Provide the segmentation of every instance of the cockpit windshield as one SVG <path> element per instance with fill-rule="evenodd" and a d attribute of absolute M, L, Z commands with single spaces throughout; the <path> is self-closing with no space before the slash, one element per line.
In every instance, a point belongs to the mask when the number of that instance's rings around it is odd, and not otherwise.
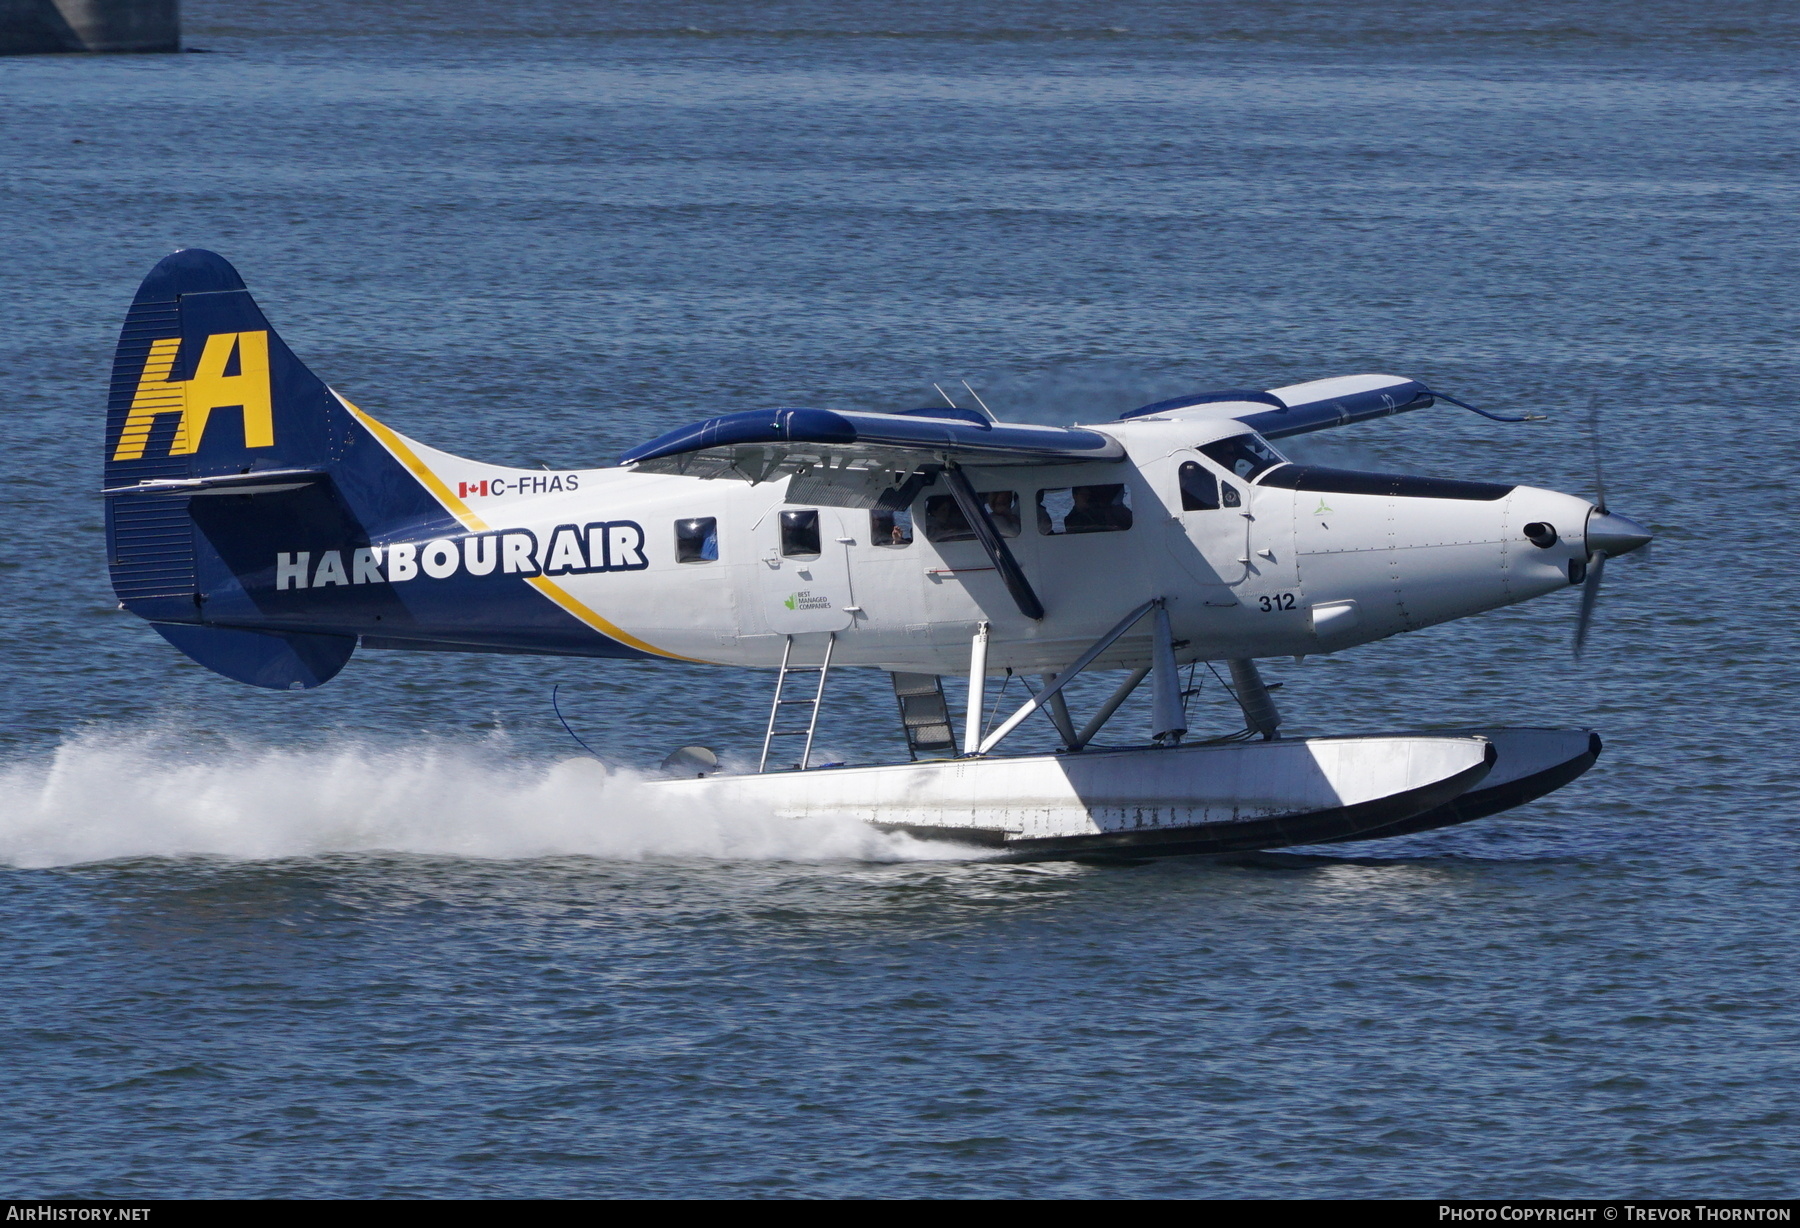
<path fill-rule="evenodd" d="M 1247 481 L 1253 480 L 1267 470 L 1288 461 L 1260 436 L 1252 433 L 1231 437 L 1201 446 L 1198 450 L 1230 472 Z"/>

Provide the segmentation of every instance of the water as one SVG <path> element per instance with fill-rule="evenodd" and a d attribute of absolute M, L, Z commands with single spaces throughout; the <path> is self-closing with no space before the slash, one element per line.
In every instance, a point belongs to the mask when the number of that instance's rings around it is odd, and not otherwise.
<path fill-rule="evenodd" d="M 0 490 L 0 885 L 0 1176 L 12 1195 L 1795 1195 L 1800 1037 L 1794 1007 L 1793 556 L 1796 14 L 1780 4 L 839 5 L 345 4 L 238 6 L 193 0 L 188 39 L 211 55 L 0 60 L 0 340 L 9 477 Z M 501 463 L 587 465 L 704 413 L 787 403 L 900 409 L 965 376 L 1006 416 L 1067 422 L 1201 387 L 1267 386 L 1360 369 L 1415 375 L 1494 409 L 1551 411 L 1552 423 L 1505 428 L 1448 408 L 1300 442 L 1308 457 L 1590 491 L 1581 406 L 1601 396 L 1612 503 L 1656 528 L 1655 549 L 1614 564 L 1586 660 L 1571 662 L 1574 594 L 1271 671 L 1294 725 L 1339 731 L 1483 721 L 1594 724 L 1608 740 L 1599 768 L 1559 795 L 1469 828 L 1312 855 L 1122 867 L 993 865 L 928 844 L 750 814 L 658 813 L 632 774 L 695 739 L 743 754 L 761 730 L 763 682 L 684 666 L 366 653 L 319 693 L 268 694 L 206 674 L 112 607 L 96 489 L 103 390 L 116 325 L 141 273 L 175 245 L 207 245 L 236 262 L 293 348 L 357 402 L 420 440 Z M 881 679 L 850 681 L 827 736 L 834 757 L 895 754 Z M 549 708 L 550 685 L 611 767 L 581 761 Z"/>

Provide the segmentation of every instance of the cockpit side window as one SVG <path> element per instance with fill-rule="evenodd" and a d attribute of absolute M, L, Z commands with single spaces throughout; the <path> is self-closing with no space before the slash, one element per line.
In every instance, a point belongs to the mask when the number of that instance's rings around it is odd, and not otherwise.
<path fill-rule="evenodd" d="M 1181 463 L 1179 470 L 1179 483 L 1183 511 L 1202 510 L 1212 510 L 1220 508 L 1218 483 L 1213 473 L 1197 462 L 1190 461 Z"/>
<path fill-rule="evenodd" d="M 1255 434 L 1246 434 L 1216 441 L 1202 446 L 1198 450 L 1218 463 L 1229 472 L 1247 481 L 1252 481 L 1264 471 L 1287 462 L 1287 458 L 1278 453 L 1268 442 Z"/>

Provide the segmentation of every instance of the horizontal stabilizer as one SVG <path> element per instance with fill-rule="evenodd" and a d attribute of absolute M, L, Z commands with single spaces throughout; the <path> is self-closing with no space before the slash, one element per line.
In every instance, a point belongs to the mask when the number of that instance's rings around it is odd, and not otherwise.
<path fill-rule="evenodd" d="M 272 494 L 297 490 L 328 477 L 324 469 L 284 469 L 188 478 L 164 479 L 144 479 L 133 485 L 114 487 L 101 490 L 104 496 L 140 494 L 186 496 Z"/>
<path fill-rule="evenodd" d="M 155 630 L 194 661 L 233 680 L 270 689 L 285 690 L 312 689 L 333 678 L 349 660 L 357 643 L 355 636 L 254 631 L 190 624 L 151 623 Z"/>

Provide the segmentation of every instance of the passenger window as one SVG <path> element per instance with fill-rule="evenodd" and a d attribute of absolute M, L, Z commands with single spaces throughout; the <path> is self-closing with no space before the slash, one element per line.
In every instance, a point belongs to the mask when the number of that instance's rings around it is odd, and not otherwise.
<path fill-rule="evenodd" d="M 787 557 L 806 556 L 816 556 L 820 554 L 820 538 L 819 511 L 811 509 L 784 511 L 780 513 L 781 551 Z"/>
<path fill-rule="evenodd" d="M 871 512 L 871 543 L 878 546 L 899 547 L 910 545 L 913 539 L 913 526 L 911 510 L 906 508 L 891 510 L 879 508 Z"/>
<path fill-rule="evenodd" d="M 1049 535 L 1120 531 L 1127 530 L 1132 526 L 1132 515 L 1128 490 L 1122 483 L 1039 490 L 1037 498 L 1039 532 Z"/>
<path fill-rule="evenodd" d="M 1240 492 L 1231 483 L 1221 483 L 1222 506 L 1229 508 L 1241 507 Z"/>
<path fill-rule="evenodd" d="M 1219 509 L 1219 484 L 1212 472 L 1197 462 L 1188 461 L 1181 464 L 1179 470 L 1179 483 L 1183 511 Z"/>
<path fill-rule="evenodd" d="M 1253 433 L 1221 440 L 1202 446 L 1198 450 L 1220 464 L 1224 469 L 1247 481 L 1253 480 L 1264 471 L 1277 465 L 1287 463 L 1287 459 L 1274 450 L 1265 440 Z"/>
<path fill-rule="evenodd" d="M 717 518 L 707 517 L 675 521 L 676 551 L 677 561 L 681 563 L 695 563 L 717 561 L 718 555 Z"/>
<path fill-rule="evenodd" d="M 974 540 L 975 534 L 952 495 L 929 496 L 925 502 L 926 534 L 928 540 L 935 542 Z M 978 496 L 987 506 L 989 513 L 1002 537 L 1009 538 L 1017 537 L 1021 530 L 1018 495 L 1011 491 L 981 492 Z"/>
<path fill-rule="evenodd" d="M 1019 496 L 1013 491 L 984 492 L 981 496 L 987 503 L 990 515 L 1003 537 L 1015 538 L 1020 535 L 1022 526 Z"/>

